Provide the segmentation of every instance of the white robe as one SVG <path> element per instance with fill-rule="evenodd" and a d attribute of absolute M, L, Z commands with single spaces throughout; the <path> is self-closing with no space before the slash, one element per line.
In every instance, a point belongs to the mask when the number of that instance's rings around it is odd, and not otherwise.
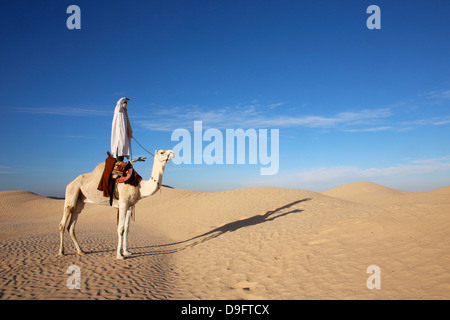
<path fill-rule="evenodd" d="M 125 156 L 123 157 L 129 158 L 131 153 L 131 145 L 132 131 L 127 112 L 126 108 L 124 108 L 123 104 L 126 100 L 126 98 L 121 98 L 117 103 L 114 113 L 112 124 L 111 139 L 111 152 L 114 157 Z"/>

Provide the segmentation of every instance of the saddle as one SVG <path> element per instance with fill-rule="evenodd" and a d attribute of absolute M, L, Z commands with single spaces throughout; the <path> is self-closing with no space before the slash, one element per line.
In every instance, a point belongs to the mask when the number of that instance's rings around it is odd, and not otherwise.
<path fill-rule="evenodd" d="M 127 162 L 118 162 L 115 157 L 108 154 L 108 156 L 105 161 L 105 165 L 104 170 L 97 189 L 100 191 L 103 191 L 103 196 L 110 198 L 110 205 L 112 205 L 114 195 L 115 183 L 122 183 L 129 184 L 136 187 L 141 182 L 142 178 L 133 168 L 131 161 Z"/>
<path fill-rule="evenodd" d="M 122 183 L 129 184 L 136 187 L 142 179 L 142 177 L 134 170 L 132 166 L 129 168 L 128 168 L 126 172 L 120 177 L 116 179 L 116 183 Z"/>
<path fill-rule="evenodd" d="M 113 170 L 111 174 L 112 174 L 113 179 L 116 179 L 120 177 L 123 177 L 125 172 L 128 171 L 129 167 L 132 166 L 130 162 L 126 162 L 116 161 Z"/>

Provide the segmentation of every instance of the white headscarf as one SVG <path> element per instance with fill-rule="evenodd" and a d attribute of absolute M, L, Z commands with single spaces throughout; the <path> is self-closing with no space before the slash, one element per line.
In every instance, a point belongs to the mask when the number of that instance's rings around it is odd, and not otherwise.
<path fill-rule="evenodd" d="M 130 100 L 124 97 L 119 99 L 117 103 L 115 108 L 114 115 L 112 123 L 111 140 L 111 154 L 115 157 L 123 156 L 129 158 L 131 153 L 131 145 L 132 131 L 127 112 L 127 109 L 123 106 L 125 101 Z"/>

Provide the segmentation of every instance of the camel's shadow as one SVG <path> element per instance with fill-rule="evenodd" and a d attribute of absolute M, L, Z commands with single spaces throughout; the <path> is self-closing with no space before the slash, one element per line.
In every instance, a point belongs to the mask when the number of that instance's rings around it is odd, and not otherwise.
<path fill-rule="evenodd" d="M 135 253 L 127 258 L 127 259 L 153 255 L 170 254 L 178 252 L 205 242 L 218 237 L 226 233 L 236 231 L 243 228 L 256 225 L 274 220 L 290 214 L 302 212 L 304 210 L 298 209 L 287 211 L 286 210 L 302 202 L 311 200 L 311 198 L 306 198 L 304 199 L 295 201 L 278 208 L 274 210 L 268 211 L 265 214 L 257 215 L 244 219 L 231 222 L 207 232 L 185 240 L 166 244 L 130 248 L 130 250 L 135 250 Z"/>

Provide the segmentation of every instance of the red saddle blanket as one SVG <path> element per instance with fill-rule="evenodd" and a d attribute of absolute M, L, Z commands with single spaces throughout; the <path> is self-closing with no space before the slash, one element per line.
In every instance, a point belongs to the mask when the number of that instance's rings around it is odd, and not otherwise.
<path fill-rule="evenodd" d="M 134 186 L 138 186 L 142 178 L 131 166 L 125 173 L 122 177 L 117 178 L 116 181 L 118 183 L 124 183 L 129 184 Z"/>
<path fill-rule="evenodd" d="M 116 161 L 115 157 L 109 156 L 108 157 L 105 161 L 105 165 L 103 173 L 98 186 L 98 190 L 103 191 L 103 196 L 108 197 L 112 197 L 113 193 L 114 182 L 111 176 L 111 174 L 114 168 Z"/>
<path fill-rule="evenodd" d="M 110 197 L 110 204 L 112 204 L 112 199 L 114 192 L 113 192 L 115 183 L 123 183 L 130 184 L 134 186 L 138 185 L 143 178 L 133 169 L 131 162 L 123 163 L 125 162 L 116 162 L 115 158 L 109 155 L 105 162 L 105 166 L 103 174 L 99 182 L 98 190 L 103 191 L 103 196 Z M 118 176 L 120 177 L 117 179 L 113 179 Z"/>

